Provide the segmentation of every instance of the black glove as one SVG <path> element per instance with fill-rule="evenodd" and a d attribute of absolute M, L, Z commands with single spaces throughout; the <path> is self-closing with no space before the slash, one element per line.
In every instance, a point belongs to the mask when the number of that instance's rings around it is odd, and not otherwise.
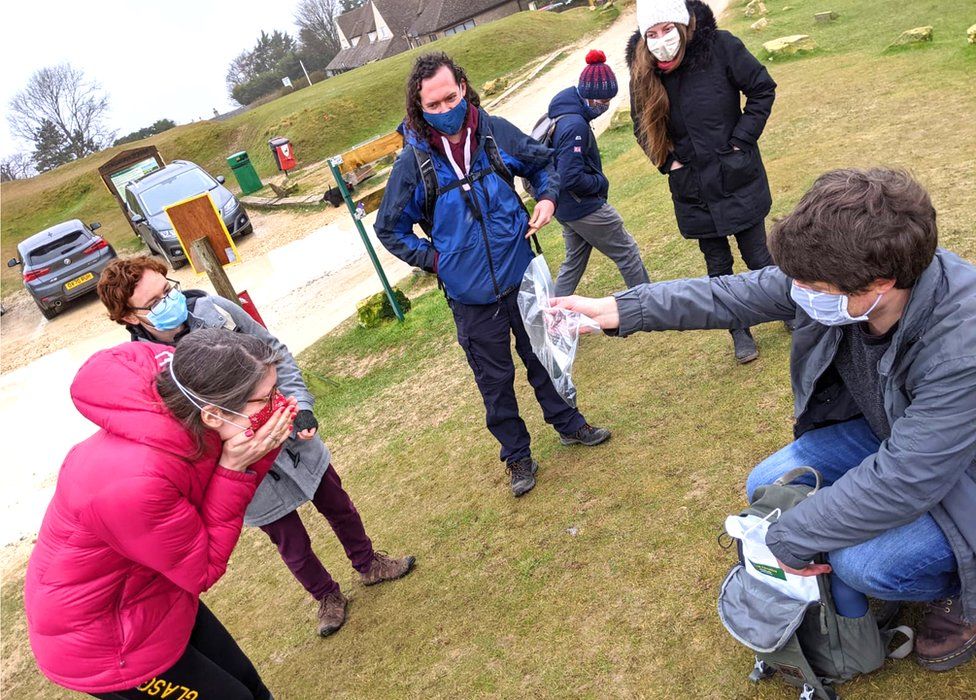
<path fill-rule="evenodd" d="M 314 414 L 311 410 L 303 409 L 298 412 L 293 422 L 293 426 L 296 433 L 302 432 L 306 430 L 314 429 L 318 429 L 318 422 Z"/>

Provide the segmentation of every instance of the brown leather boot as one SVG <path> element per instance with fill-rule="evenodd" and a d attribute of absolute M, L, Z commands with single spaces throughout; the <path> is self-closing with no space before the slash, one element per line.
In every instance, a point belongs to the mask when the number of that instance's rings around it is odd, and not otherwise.
<path fill-rule="evenodd" d="M 321 599 L 318 612 L 318 634 L 323 637 L 327 637 L 341 628 L 345 621 L 348 600 L 339 589 Z"/>
<path fill-rule="evenodd" d="M 976 623 L 967 623 L 962 619 L 960 597 L 955 597 L 930 603 L 919 628 L 915 644 L 916 657 L 919 664 L 932 671 L 946 671 L 962 664 L 971 659 L 976 653 Z"/>
<path fill-rule="evenodd" d="M 374 552 L 369 570 L 360 574 L 362 583 L 367 586 L 401 578 L 409 573 L 413 567 L 416 560 L 412 555 L 397 559 L 392 558 L 382 552 Z"/>

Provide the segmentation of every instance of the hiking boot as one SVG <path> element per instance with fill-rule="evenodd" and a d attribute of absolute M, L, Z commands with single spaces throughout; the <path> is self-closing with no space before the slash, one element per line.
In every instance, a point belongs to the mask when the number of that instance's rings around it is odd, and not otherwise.
<path fill-rule="evenodd" d="M 945 671 L 956 667 L 971 659 L 976 653 L 976 622 L 967 624 L 962 617 L 960 597 L 959 596 L 928 603 L 928 609 L 920 625 L 915 642 L 916 659 L 921 666 L 934 671 Z"/>
<path fill-rule="evenodd" d="M 736 361 L 740 364 L 744 364 L 756 360 L 759 356 L 759 352 L 752 336 L 748 328 L 730 330 L 734 344 L 734 352 Z"/>
<path fill-rule="evenodd" d="M 415 563 L 415 557 L 409 556 L 398 559 L 390 557 L 385 552 L 374 552 L 369 570 L 360 574 L 362 583 L 367 586 L 401 578 L 407 575 L 412 569 Z"/>
<path fill-rule="evenodd" d="M 320 601 L 318 612 L 318 634 L 322 637 L 326 637 L 334 633 L 342 627 L 346 618 L 347 599 L 338 588 Z"/>
<path fill-rule="evenodd" d="M 560 440 L 562 445 L 567 446 L 577 444 L 581 444 L 585 446 L 596 446 L 610 439 L 611 433 L 608 429 L 590 426 L 589 424 L 585 423 L 580 429 L 571 435 L 560 434 Z"/>
<path fill-rule="evenodd" d="M 531 490 L 535 486 L 536 482 L 535 475 L 539 466 L 537 462 L 529 456 L 523 459 L 512 461 L 507 464 L 506 469 L 509 473 L 511 478 L 511 489 L 514 496 L 519 497 Z"/>

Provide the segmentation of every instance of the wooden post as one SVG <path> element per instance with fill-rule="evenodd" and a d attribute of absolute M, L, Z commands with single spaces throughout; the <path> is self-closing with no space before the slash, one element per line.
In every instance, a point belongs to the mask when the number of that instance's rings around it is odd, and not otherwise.
<path fill-rule="evenodd" d="M 196 260 L 200 262 L 214 287 L 217 294 L 222 297 L 240 305 L 238 296 L 222 265 L 219 261 L 208 238 L 199 238 L 191 243 L 191 248 Z"/>

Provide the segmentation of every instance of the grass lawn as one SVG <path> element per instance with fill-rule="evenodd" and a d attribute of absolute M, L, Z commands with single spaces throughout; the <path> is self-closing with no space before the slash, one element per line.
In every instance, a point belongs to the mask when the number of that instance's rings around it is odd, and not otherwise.
<path fill-rule="evenodd" d="M 1 184 L 0 247 L 4 261 L 16 255 L 16 243 L 48 226 L 73 218 L 103 223 L 102 233 L 121 251 L 143 248 L 126 223 L 122 213 L 100 179 L 96 169 L 121 150 L 151 143 L 158 147 L 165 160 L 186 159 L 196 162 L 215 175 L 224 174 L 233 190 L 237 187 L 225 157 L 246 149 L 260 176 L 278 174 L 266 140 L 279 134 L 291 138 L 301 165 L 324 159 L 368 138 L 394 129 L 404 114 L 403 86 L 414 59 L 422 52 L 444 50 L 466 65 L 473 84 L 478 89 L 487 80 L 513 72 L 536 59 L 610 24 L 619 15 L 616 9 L 592 13 L 583 8 L 562 13 L 523 12 L 321 82 L 224 121 L 204 121 L 178 127 L 150 139 L 107 150 L 28 180 Z M 0 268 L 3 296 L 22 288 L 20 269 Z"/>
<path fill-rule="evenodd" d="M 791 398 L 788 375 L 789 337 L 779 323 L 755 329 L 762 358 L 749 366 L 735 366 L 726 332 L 644 334 L 628 339 L 586 338 L 576 361 L 580 406 L 591 422 L 613 428 L 614 440 L 599 449 L 563 448 L 544 423 L 524 379 L 517 386 L 541 470 L 537 489 L 519 502 L 510 497 L 495 443 L 483 426 L 483 408 L 441 293 L 415 288 L 408 320 L 368 332 L 348 324 L 300 356 L 318 401 L 316 410 L 337 465 L 378 548 L 418 556 L 418 570 L 402 581 L 369 589 L 361 588 L 326 523 L 306 507 L 303 511 L 319 555 L 353 599 L 346 628 L 327 641 L 314 637 L 314 604 L 285 569 L 265 535 L 247 530 L 225 577 L 205 598 L 252 658 L 279 699 L 406 697 L 795 698 L 797 693 L 775 680 L 756 687 L 747 681 L 752 656 L 723 630 L 714 609 L 718 587 L 733 560 L 715 541 L 726 515 L 742 508 L 745 477 L 755 463 L 791 439 Z M 820 171 L 836 166 L 886 164 L 910 167 L 929 188 L 937 204 L 943 245 L 976 261 L 974 133 L 976 48 L 965 45 L 965 28 L 974 21 L 968 0 L 892 5 L 885 0 L 838 0 L 829 7 L 842 16 L 836 25 L 815 28 L 811 14 L 826 7 L 813 0 L 787 0 L 794 9 L 779 15 L 785 0 L 767 0 L 776 33 L 752 37 L 737 4 L 727 24 L 754 49 L 771 36 L 807 31 L 818 37 L 821 53 L 770 67 L 780 87 L 772 118 L 761 143 L 774 194 L 774 214 L 787 212 Z M 601 138 L 613 201 L 639 242 L 653 280 L 703 274 L 704 266 L 696 245 L 678 236 L 665 181 L 648 163 L 625 128 Z M 926 673 L 911 661 L 889 661 L 882 671 L 840 687 L 844 699 L 971 698 L 976 694 L 976 663 L 947 674 Z M 8 576 L 3 588 L 4 691 L 11 698 L 73 698 L 43 680 L 34 669 L 25 639 L 19 580 Z M 598 296 L 619 288 L 620 277 L 608 260 L 595 255 L 580 292 Z M 902 29 L 933 23 L 936 42 L 913 52 L 881 53 Z M 541 236 L 552 267 L 562 259 L 560 232 L 552 225 Z"/>

